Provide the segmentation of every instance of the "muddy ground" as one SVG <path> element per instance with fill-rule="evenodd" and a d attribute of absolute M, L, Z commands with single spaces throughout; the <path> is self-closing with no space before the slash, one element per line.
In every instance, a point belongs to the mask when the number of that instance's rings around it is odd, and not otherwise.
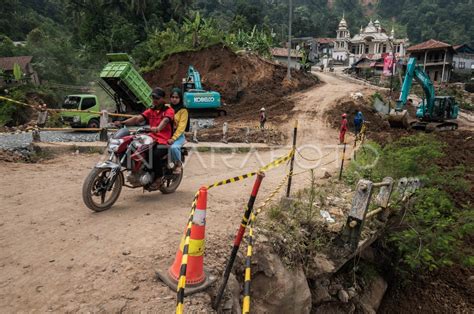
<path fill-rule="evenodd" d="M 221 94 L 223 102 L 228 113 L 227 121 L 237 121 L 241 122 L 258 119 L 258 113 L 261 107 L 265 107 L 271 113 L 272 121 L 277 122 L 283 111 L 291 111 L 296 103 L 285 98 L 294 92 L 308 88 L 318 83 L 318 79 L 314 76 L 297 71 L 292 72 L 293 78 L 291 82 L 285 80 L 287 68 L 252 54 L 237 54 L 225 46 L 217 45 L 195 52 L 186 52 L 175 54 L 165 61 L 161 67 L 149 73 L 145 73 L 144 77 L 151 86 L 160 86 L 168 90 L 175 86 L 181 86 L 181 80 L 186 77 L 188 66 L 192 65 L 199 71 L 204 89 L 217 91 Z"/>
<path fill-rule="evenodd" d="M 288 148 L 280 148 L 276 151 L 262 152 L 250 156 L 246 154 L 216 155 L 204 153 L 190 157 L 185 169 L 185 179 L 176 193 L 168 195 L 125 189 L 117 204 L 110 210 L 99 214 L 90 212 L 81 202 L 82 181 L 98 159 L 98 155 L 69 154 L 35 164 L 0 162 L 1 184 L 0 198 L 2 219 L 0 225 L 0 307 L 7 312 L 30 311 L 91 311 L 95 312 L 144 311 L 174 312 L 176 294 L 154 278 L 154 272 L 158 264 L 171 262 L 176 250 L 187 219 L 190 203 L 195 192 L 201 185 L 254 170 L 260 165 L 286 152 Z M 285 143 L 290 139 L 294 118 L 299 120 L 298 145 L 314 145 L 324 153 L 331 153 L 320 162 L 328 165 L 318 169 L 317 176 L 321 177 L 325 171 L 336 173 L 339 163 L 340 153 L 337 143 L 337 131 L 326 113 L 342 102 L 348 102 L 350 93 L 361 92 L 367 97 L 373 92 L 368 88 L 342 80 L 329 74 L 320 74 L 324 83 L 291 95 L 283 99 L 278 110 L 272 111 L 280 122 L 273 125 L 286 136 Z M 253 180 L 247 180 L 233 185 L 217 188 L 209 193 L 205 263 L 214 275 L 220 275 L 231 247 L 232 237 L 240 221 L 243 207 L 247 201 Z M 185 310 L 191 312 L 210 312 L 210 294 L 202 293 L 186 299 Z M 268 172 L 256 203 L 263 200 L 283 177 L 285 167 Z M 306 186 L 309 180 L 302 178 L 294 181 L 294 190 Z M 295 171 L 315 165 L 299 159 Z M 305 148 L 303 154 L 311 158 L 320 157 L 316 151 Z M 385 301 L 388 305 L 403 301 L 394 297 Z M 333 121 L 339 121 L 340 111 L 334 110 Z M 290 102 L 295 105 L 291 110 L 281 106 Z M 433 296 L 437 296 L 436 285 L 431 285 L 428 290 L 434 289 Z M 469 148 L 472 155 L 472 146 L 462 146 L 461 150 Z M 240 121 L 229 121 L 236 126 Z M 348 139 L 352 142 L 352 135 L 348 133 Z M 467 280 L 461 276 L 455 280 Z"/>

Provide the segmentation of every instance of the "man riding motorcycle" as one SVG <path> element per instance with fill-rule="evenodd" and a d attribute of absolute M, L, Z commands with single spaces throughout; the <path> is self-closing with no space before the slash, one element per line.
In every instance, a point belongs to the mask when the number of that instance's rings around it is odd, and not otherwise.
<path fill-rule="evenodd" d="M 152 108 L 146 110 L 141 114 L 123 121 L 115 121 L 114 124 L 118 127 L 125 125 L 137 125 L 145 121 L 150 127 L 151 132 L 148 134 L 155 140 L 156 144 L 153 148 L 152 166 L 155 180 L 149 189 L 155 190 L 160 188 L 162 184 L 161 178 L 163 175 L 162 159 L 168 152 L 167 144 L 173 133 L 172 126 L 172 122 L 174 118 L 174 111 L 170 106 L 166 104 L 165 97 L 165 91 L 159 87 L 153 89 L 151 96 L 153 100 L 153 104 Z"/>

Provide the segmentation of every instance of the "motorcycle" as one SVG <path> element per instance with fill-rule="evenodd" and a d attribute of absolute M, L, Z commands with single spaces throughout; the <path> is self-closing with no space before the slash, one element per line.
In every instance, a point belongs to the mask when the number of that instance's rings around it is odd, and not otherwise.
<path fill-rule="evenodd" d="M 157 189 L 152 189 L 152 184 L 155 180 L 152 167 L 148 161 L 151 160 L 153 146 L 156 142 L 148 133 L 152 131 L 148 128 L 140 128 L 133 135 L 128 128 L 122 128 L 115 133 L 108 142 L 107 149 L 109 156 L 105 162 L 100 162 L 94 167 L 86 178 L 83 185 L 82 194 L 85 205 L 93 211 L 100 212 L 109 209 L 117 200 L 120 195 L 123 186 L 131 188 L 141 188 L 151 192 L 159 189 L 164 194 L 169 194 L 175 192 L 182 180 L 183 176 L 183 166 L 179 174 L 173 173 L 174 164 L 168 161 L 168 154 L 163 157 L 163 175 L 161 178 L 162 185 Z M 188 153 L 186 147 L 181 147 L 181 160 L 183 164 Z"/>

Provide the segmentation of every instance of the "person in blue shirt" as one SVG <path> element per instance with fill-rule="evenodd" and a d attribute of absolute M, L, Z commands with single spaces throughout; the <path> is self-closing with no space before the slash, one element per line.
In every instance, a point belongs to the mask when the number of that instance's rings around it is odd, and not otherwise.
<path fill-rule="evenodd" d="M 358 111 L 355 116 L 354 121 L 355 131 L 355 135 L 357 136 L 361 130 L 364 119 L 363 115 L 361 111 Z"/>

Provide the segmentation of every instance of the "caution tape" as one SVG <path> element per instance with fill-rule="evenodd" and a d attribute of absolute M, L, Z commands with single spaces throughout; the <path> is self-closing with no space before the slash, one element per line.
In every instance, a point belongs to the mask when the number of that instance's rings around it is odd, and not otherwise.
<path fill-rule="evenodd" d="M 188 219 L 183 248 L 183 253 L 181 263 L 180 272 L 180 276 L 178 281 L 177 292 L 177 300 L 176 313 L 183 313 L 184 307 L 184 292 L 186 284 L 186 277 L 187 265 L 192 223 L 196 207 L 198 195 L 199 191 L 195 195 L 191 208 L 190 214 Z M 256 172 L 252 172 L 242 175 L 231 178 L 225 180 L 219 181 L 207 186 L 207 190 L 208 189 L 228 184 L 237 182 L 254 176 L 260 172 L 264 172 L 279 166 L 286 161 L 290 160 L 294 155 L 294 148 L 287 154 L 277 159 L 262 167 Z"/>
<path fill-rule="evenodd" d="M 291 175 L 292 174 L 288 174 L 280 183 L 277 187 L 259 207 L 252 212 L 248 224 L 249 231 L 248 236 L 248 240 L 247 253 L 245 261 L 244 289 L 244 295 L 242 309 L 242 313 L 250 313 L 250 296 L 251 274 L 251 260 L 252 256 L 254 239 L 253 234 L 253 229 L 257 216 L 261 211 L 262 209 L 266 207 L 279 191 Z"/>
<path fill-rule="evenodd" d="M 195 195 L 193 200 L 189 217 L 186 229 L 183 248 L 182 251 L 182 256 L 180 270 L 180 276 L 178 281 L 177 292 L 177 302 L 176 313 L 183 313 L 184 305 L 184 292 L 186 281 L 186 276 L 188 256 L 192 223 L 196 207 L 198 195 L 199 195 L 199 190 Z"/>
<path fill-rule="evenodd" d="M 70 109 L 55 109 L 47 108 L 43 110 L 53 112 L 60 112 L 85 113 L 101 115 L 103 114 L 103 112 L 97 111 L 82 110 Z M 36 106 L 5 97 L 1 96 L 0 95 L 0 100 L 3 100 L 21 105 L 40 110 L 42 110 Z M 114 117 L 122 117 L 129 118 L 135 116 L 133 115 L 128 114 L 112 113 L 108 113 L 109 116 Z"/>
<path fill-rule="evenodd" d="M 298 150 L 296 150 L 296 151 L 301 158 L 307 161 L 311 162 L 315 162 L 325 158 L 331 154 L 332 153 L 329 153 L 323 156 L 316 159 L 310 159 L 302 155 L 302 153 Z"/>
<path fill-rule="evenodd" d="M 274 168 L 289 160 L 293 157 L 294 153 L 294 150 L 291 150 L 288 154 L 275 160 L 272 162 L 260 168 L 258 171 L 252 172 L 238 176 L 219 181 L 207 186 L 208 190 L 209 189 L 220 186 L 237 182 L 255 176 L 259 171 L 264 172 Z"/>

